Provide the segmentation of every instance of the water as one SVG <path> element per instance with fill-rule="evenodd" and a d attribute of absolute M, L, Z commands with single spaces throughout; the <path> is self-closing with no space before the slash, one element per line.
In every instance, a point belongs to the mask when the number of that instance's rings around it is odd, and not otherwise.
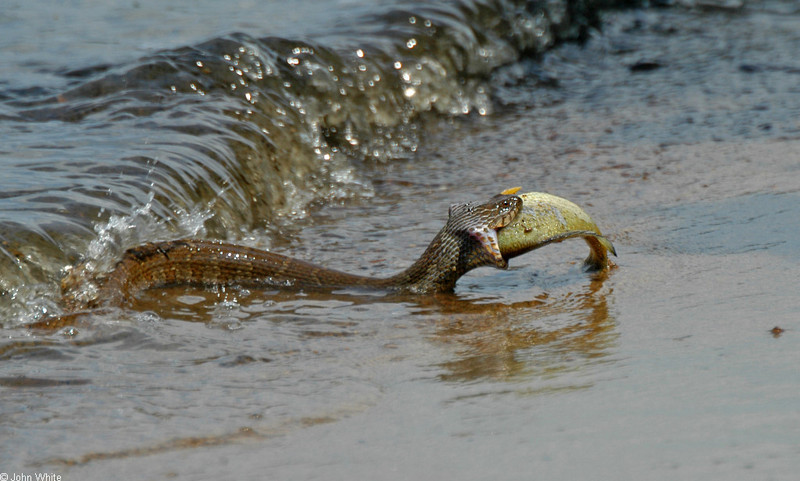
<path fill-rule="evenodd" d="M 132 5 L 35 6 L 19 3 L 2 16 L 0 109 L 5 177 L 0 213 L 3 344 L 0 348 L 0 472 L 56 472 L 67 478 L 201 478 L 269 476 L 279 479 L 531 478 L 560 479 L 793 479 L 800 455 L 797 357 L 798 141 L 797 64 L 800 18 L 793 1 L 604 12 L 602 33 L 565 21 L 549 28 L 535 9 L 522 17 L 512 3 L 391 6 L 349 2 L 296 5 L 194 3 L 190 13 L 142 2 Z M 264 247 L 351 272 L 381 275 L 406 267 L 441 227 L 451 202 L 479 199 L 515 184 L 564 196 L 585 207 L 619 250 L 618 268 L 600 276 L 581 272 L 582 242 L 554 245 L 516 259 L 508 271 L 485 269 L 464 276 L 454 294 L 425 297 L 166 288 L 143 296 L 137 309 L 96 313 L 77 326 L 53 333 L 30 332 L 23 325 L 59 309 L 59 281 L 70 265 L 88 260 L 87 288 L 129 247 L 145 241 L 191 236 L 218 238 Z M 91 29 L 50 19 L 84 18 Z M 586 45 L 550 43 L 586 35 Z M 550 3 L 550 18 L 558 18 L 559 3 Z M 589 9 L 576 24 L 595 18 Z"/>

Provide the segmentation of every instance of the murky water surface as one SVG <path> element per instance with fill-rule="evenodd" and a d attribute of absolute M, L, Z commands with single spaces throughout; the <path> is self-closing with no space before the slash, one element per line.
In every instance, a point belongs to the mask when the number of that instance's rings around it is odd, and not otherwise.
<path fill-rule="evenodd" d="M 208 30 L 186 20 L 141 21 L 162 8 L 140 1 L 143 15 L 119 23 L 120 57 L 96 50 L 97 62 L 85 56 L 75 34 L 55 29 L 2 42 L 1 57 L 21 74 L 0 73 L 3 191 L 0 201 L 3 335 L 0 352 L 0 472 L 54 472 L 66 479 L 148 478 L 411 479 L 793 479 L 800 468 L 799 348 L 800 210 L 800 13 L 793 2 L 705 3 L 700 7 L 603 12 L 603 31 L 580 29 L 593 15 L 545 25 L 558 11 L 520 13 L 510 4 L 423 5 L 399 9 L 333 2 L 334 17 L 302 4 L 291 12 L 269 3 L 248 5 L 267 17 L 263 28 L 249 16 L 215 15 L 217 2 L 199 3 L 193 15 L 208 19 Z M 356 273 L 384 275 L 409 265 L 444 223 L 450 202 L 481 199 L 513 185 L 562 195 L 585 207 L 618 248 L 617 269 L 590 275 L 579 268 L 587 248 L 581 241 L 554 245 L 513 260 L 510 270 L 480 269 L 462 278 L 454 294 L 423 296 L 172 288 L 146 293 L 135 310 L 103 310 L 59 332 L 32 332 L 23 326 L 60 309 L 58 283 L 66 268 L 82 258 L 96 274 L 109 270 L 124 249 L 145 241 L 190 236 L 220 238 L 262 247 Z M 34 14 L 21 3 L 1 20 L 21 33 Z M 56 58 L 31 53 L 34 45 L 61 35 L 68 39 Z M 568 40 L 589 33 L 586 44 L 535 45 L 542 35 Z"/>

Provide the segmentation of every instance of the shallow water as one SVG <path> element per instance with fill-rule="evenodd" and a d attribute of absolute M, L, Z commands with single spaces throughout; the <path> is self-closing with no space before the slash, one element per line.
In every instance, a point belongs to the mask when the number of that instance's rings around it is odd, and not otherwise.
<path fill-rule="evenodd" d="M 582 46 L 565 43 L 536 60 L 524 58 L 487 69 L 468 103 L 469 116 L 442 110 L 411 110 L 408 129 L 393 130 L 380 121 L 354 130 L 360 142 L 386 146 L 375 139 L 402 138 L 405 147 L 381 149 L 375 161 L 355 148 L 341 153 L 336 169 L 312 171 L 310 184 L 273 192 L 275 202 L 253 200 L 267 220 L 254 220 L 234 194 L 215 203 L 173 179 L 220 179 L 194 172 L 196 165 L 167 159 L 168 170 L 138 179 L 139 158 L 167 158 L 166 140 L 135 152 L 141 125 L 96 118 L 87 120 L 5 119 L 4 133 L 24 125 L 15 148 L 4 146 L 4 163 L 39 157 L 48 184 L 26 199 L 25 174 L 7 181 L 3 221 L 28 228 L 3 232 L 5 253 L 23 252 L 3 272 L 5 313 L 0 369 L 1 470 L 29 473 L 47 471 L 73 478 L 221 478 L 269 475 L 277 479 L 488 479 L 684 479 L 792 479 L 800 466 L 800 425 L 797 297 L 800 140 L 796 53 L 800 47 L 800 15 L 793 3 L 767 2 L 736 8 L 678 8 L 603 13 L 604 28 Z M 562 195 L 585 207 L 619 250 L 618 267 L 605 274 L 582 273 L 583 242 L 565 242 L 513 260 L 510 270 L 481 269 L 464 277 L 453 294 L 426 297 L 268 291 L 169 289 L 145 294 L 136 310 L 101 311 L 79 326 L 54 333 L 31 332 L 20 326 L 57 307 L 57 281 L 62 268 L 87 255 L 100 273 L 117 259 L 121 250 L 142 241 L 193 234 L 262 246 L 347 271 L 380 275 L 406 267 L 442 225 L 449 203 L 480 198 L 513 185 Z M 191 131 L 179 160 L 217 144 L 220 148 L 197 165 L 226 179 L 243 166 L 218 169 L 232 158 L 218 135 Z M 96 154 L 122 144 L 122 153 L 112 157 L 113 176 L 92 159 L 63 175 L 68 187 L 58 192 L 57 155 L 80 157 L 80 143 Z M 16 116 L 44 111 L 17 93 L 2 108 Z M 43 207 L 75 194 L 78 183 L 97 187 L 64 211 Z M 317 20 L 318 35 L 352 43 L 338 22 Z M 150 136 L 169 120 L 148 112 L 138 116 Z M 202 109 L 202 122 L 229 121 L 223 111 Z M 246 174 L 231 189 L 251 193 Z M 51 98 L 61 86 L 35 100 Z"/>

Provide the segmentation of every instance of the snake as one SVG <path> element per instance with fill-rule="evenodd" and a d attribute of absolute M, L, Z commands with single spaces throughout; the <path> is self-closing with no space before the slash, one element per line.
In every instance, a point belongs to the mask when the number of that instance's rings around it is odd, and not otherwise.
<path fill-rule="evenodd" d="M 141 292 L 150 289 L 182 285 L 204 287 L 234 286 L 263 288 L 328 289 L 355 287 L 422 294 L 452 291 L 460 277 L 467 272 L 480 266 L 492 266 L 502 269 L 507 268 L 509 259 L 551 243 L 558 242 L 574 237 L 584 237 L 591 250 L 585 264 L 591 269 L 603 269 L 609 265 L 608 251 L 616 255 L 613 245 L 602 234 L 590 217 L 576 204 L 551 194 L 533 192 L 517 195 L 518 187 L 506 190 L 488 200 L 451 204 L 445 224 L 418 259 L 407 269 L 388 277 L 373 277 L 351 274 L 265 250 L 213 240 L 185 239 L 147 243 L 127 250 L 113 269 L 104 279 L 95 299 L 80 306 L 71 306 L 69 311 L 106 306 L 123 306 L 132 304 Z"/>

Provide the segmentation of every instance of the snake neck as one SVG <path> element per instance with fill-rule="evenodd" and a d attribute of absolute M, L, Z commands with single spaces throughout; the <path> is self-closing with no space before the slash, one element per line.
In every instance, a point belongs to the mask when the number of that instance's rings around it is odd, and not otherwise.
<path fill-rule="evenodd" d="M 500 254 L 496 244 L 496 232 L 495 228 L 483 227 L 477 230 L 467 226 L 472 219 L 457 212 L 453 212 L 453 209 L 470 209 L 470 204 L 461 204 L 451 208 L 451 214 L 447 223 L 433 239 L 423 254 L 407 269 L 389 278 L 377 280 L 375 284 L 379 287 L 400 289 L 418 293 L 452 291 L 461 275 L 475 268 L 489 265 L 506 269 L 507 264 Z"/>
<path fill-rule="evenodd" d="M 408 268 L 388 278 L 376 279 L 374 285 L 378 287 L 415 292 L 435 292 L 448 291 L 453 289 L 458 278 L 468 270 L 466 265 L 458 261 L 465 253 L 464 239 L 444 228 L 434 238 L 420 257 Z"/>

